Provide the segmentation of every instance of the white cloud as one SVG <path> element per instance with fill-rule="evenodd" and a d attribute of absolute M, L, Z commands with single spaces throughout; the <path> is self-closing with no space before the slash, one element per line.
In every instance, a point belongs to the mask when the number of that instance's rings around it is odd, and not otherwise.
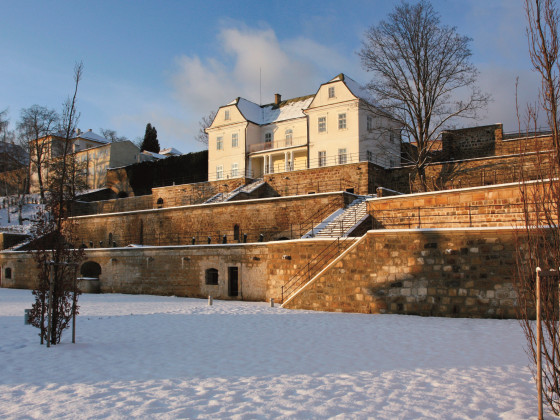
<path fill-rule="evenodd" d="M 251 29 L 246 27 L 228 28 L 223 29 L 218 35 L 217 40 L 223 54 L 218 58 L 205 59 L 197 56 L 182 56 L 177 59 L 178 68 L 172 79 L 176 97 L 189 112 L 196 113 L 201 117 L 208 112 L 241 96 L 258 103 L 261 97 L 264 104 L 273 101 L 273 93 L 280 93 L 287 98 L 314 93 L 321 83 L 348 67 L 349 60 L 333 49 L 303 37 L 280 41 L 272 29 Z"/>

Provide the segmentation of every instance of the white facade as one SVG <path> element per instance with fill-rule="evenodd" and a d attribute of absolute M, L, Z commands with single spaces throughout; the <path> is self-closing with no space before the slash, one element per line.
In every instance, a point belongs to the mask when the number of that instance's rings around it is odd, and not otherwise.
<path fill-rule="evenodd" d="M 209 137 L 209 180 L 225 179 L 245 176 L 256 179 L 264 174 L 283 172 L 359 162 L 368 160 L 384 167 L 397 166 L 400 162 L 400 128 L 387 118 L 376 116 L 371 105 L 367 102 L 365 93 L 356 82 L 341 73 L 328 82 L 320 86 L 316 94 L 284 101 L 277 95 L 274 103 L 261 106 L 242 98 L 238 98 L 219 109 L 213 122 L 207 130 Z"/>

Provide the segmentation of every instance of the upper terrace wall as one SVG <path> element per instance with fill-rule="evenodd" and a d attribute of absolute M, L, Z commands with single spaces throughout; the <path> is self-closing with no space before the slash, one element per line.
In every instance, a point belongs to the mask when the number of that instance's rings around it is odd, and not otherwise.
<path fill-rule="evenodd" d="M 544 169 L 544 173 L 548 175 L 546 171 L 551 157 L 550 153 L 530 153 L 522 157 L 517 154 L 513 155 L 471 159 L 469 160 L 432 163 L 426 167 L 426 179 L 429 190 L 438 190 L 499 184 L 521 181 L 522 169 L 526 180 L 536 179 L 540 167 Z M 412 167 L 390 169 L 385 178 L 385 187 L 405 193 L 422 191 L 420 183 Z M 512 143 L 511 149 L 518 147 Z"/>
<path fill-rule="evenodd" d="M 384 178 L 384 174 L 383 169 L 367 162 L 360 162 L 351 164 L 331 166 L 319 168 L 264 175 L 264 179 L 275 192 L 282 196 L 296 195 L 334 191 L 346 191 L 350 190 L 354 193 L 360 195 L 373 194 L 378 186 L 383 186 Z"/>
<path fill-rule="evenodd" d="M 306 233 L 310 226 L 304 223 L 319 210 L 329 205 L 341 208 L 347 202 L 351 201 L 353 196 L 339 192 L 284 198 L 274 198 L 200 205 L 91 216 L 83 216 L 72 218 L 76 225 L 77 238 L 88 246 L 91 241 L 95 247 L 99 246 L 99 241 L 103 241 L 102 247 L 113 241 L 119 246 L 132 243 L 150 245 L 170 245 L 191 243 L 192 237 L 196 237 L 197 243 L 207 242 L 207 237 L 211 236 L 212 243 L 222 242 L 223 235 L 227 235 L 227 240 L 231 243 L 234 238 L 234 226 L 238 226 L 240 240 L 246 232 L 249 242 L 257 241 L 261 232 L 265 241 L 281 238 L 296 238 Z M 312 221 L 318 223 L 324 216 Z"/>

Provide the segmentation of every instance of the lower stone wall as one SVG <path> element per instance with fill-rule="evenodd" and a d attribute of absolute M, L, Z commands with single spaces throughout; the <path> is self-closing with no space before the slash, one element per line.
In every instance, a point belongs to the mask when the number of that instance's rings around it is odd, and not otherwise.
<path fill-rule="evenodd" d="M 466 229 L 462 230 L 439 230 L 371 231 L 351 248 L 324 273 L 285 304 L 286 308 L 344 312 L 411 314 L 429 316 L 483 317 L 515 318 L 516 295 L 513 285 L 515 262 L 514 232 L 509 229 Z"/>
<path fill-rule="evenodd" d="M 83 263 L 97 263 L 100 268 L 99 284 L 102 293 L 116 293 L 170 295 L 204 298 L 210 295 L 218 299 L 235 299 L 263 301 L 273 298 L 279 303 L 281 299 L 281 288 L 289 279 L 333 241 L 327 240 L 302 240 L 255 244 L 213 245 L 165 247 L 116 248 L 110 249 L 86 249 Z M 37 267 L 32 254 L 24 252 L 2 252 L 0 256 L 1 271 L 0 280 L 0 287 L 32 289 L 36 285 Z M 236 267 L 238 272 L 238 283 L 239 295 L 231 297 L 229 291 L 229 267 Z M 205 277 L 207 269 L 216 269 L 218 273 L 218 285 L 207 285 Z M 10 278 L 5 277 L 8 268 Z"/>

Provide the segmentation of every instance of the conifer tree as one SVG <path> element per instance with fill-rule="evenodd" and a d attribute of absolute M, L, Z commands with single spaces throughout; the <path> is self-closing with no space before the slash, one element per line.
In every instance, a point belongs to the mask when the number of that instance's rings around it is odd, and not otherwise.
<path fill-rule="evenodd" d="M 146 127 L 145 135 L 141 147 L 142 152 L 145 150 L 150 152 L 159 153 L 160 149 L 159 142 L 157 138 L 157 131 L 155 127 L 148 123 Z"/>

